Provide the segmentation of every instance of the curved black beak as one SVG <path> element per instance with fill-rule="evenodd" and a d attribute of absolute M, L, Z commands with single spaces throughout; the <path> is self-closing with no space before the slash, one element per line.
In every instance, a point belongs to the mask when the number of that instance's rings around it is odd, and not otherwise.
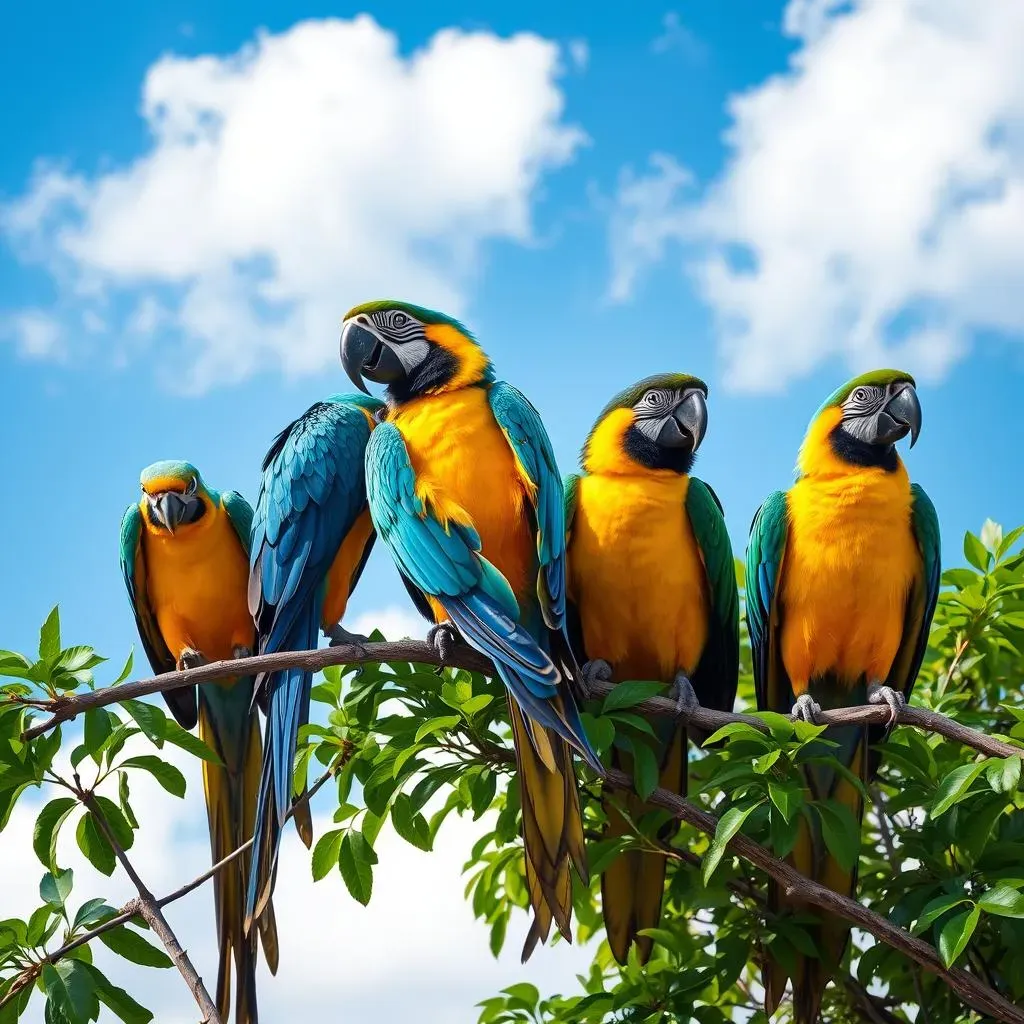
<path fill-rule="evenodd" d="M 707 424 L 707 408 L 704 394 L 697 388 L 686 394 L 663 424 L 657 438 L 658 445 L 667 448 L 688 448 L 691 453 L 696 452 L 706 432 Z"/>
<path fill-rule="evenodd" d="M 890 398 L 883 411 L 885 417 L 893 423 L 893 429 L 887 432 L 895 436 L 882 438 L 884 442 L 891 443 L 910 432 L 910 448 L 914 446 L 919 435 L 922 422 L 922 410 L 916 390 L 910 383 L 903 383 L 895 394 Z"/>
<path fill-rule="evenodd" d="M 193 522 L 202 514 L 202 501 L 194 495 L 187 495 L 174 491 L 166 491 L 148 497 L 154 520 L 172 534 L 181 524 Z"/>
<path fill-rule="evenodd" d="M 342 365 L 350 379 L 362 392 L 369 394 L 363 378 L 386 384 L 400 379 L 406 375 L 400 360 L 388 344 L 368 325 L 357 320 L 350 320 L 343 325 L 340 342 L 340 352 Z"/>

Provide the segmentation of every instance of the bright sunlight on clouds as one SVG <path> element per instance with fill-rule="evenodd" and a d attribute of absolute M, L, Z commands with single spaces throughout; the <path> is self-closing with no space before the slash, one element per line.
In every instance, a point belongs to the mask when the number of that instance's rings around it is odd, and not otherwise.
<path fill-rule="evenodd" d="M 94 174 L 41 164 L 28 191 L 4 210 L 2 224 L 22 258 L 43 263 L 59 282 L 61 326 L 68 338 L 81 336 L 89 318 L 110 328 L 111 345 L 138 348 L 138 335 L 163 330 L 183 343 L 177 383 L 192 390 L 244 378 L 262 367 L 280 367 L 290 374 L 312 372 L 336 359 L 336 350 L 325 344 L 350 304 L 383 293 L 413 296 L 456 313 L 463 307 L 481 243 L 488 239 L 530 240 L 532 194 L 544 173 L 569 161 L 585 136 L 562 120 L 561 55 L 558 46 L 528 32 L 503 39 L 489 32 L 439 31 L 421 51 L 403 56 L 397 37 L 363 14 L 352 20 L 305 21 L 278 35 L 260 33 L 252 44 L 229 56 L 163 57 L 149 69 L 143 88 L 142 112 L 152 136 L 151 148 L 132 163 Z M 24 313 L 11 315 L 9 329 L 24 354 L 40 356 L 57 349 L 57 337 L 37 331 Z"/>
<path fill-rule="evenodd" d="M 1024 335 L 1024 60 L 1024 7 L 1019 0 L 790 0 L 783 27 L 799 44 L 788 69 L 731 100 L 727 168 L 703 195 L 694 195 L 692 177 L 677 159 L 658 153 L 643 174 L 624 171 L 611 224 L 612 299 L 632 298 L 643 273 L 673 246 L 682 246 L 688 270 L 715 315 L 728 384 L 742 391 L 775 390 L 838 355 L 856 369 L 881 364 L 903 364 L 927 378 L 939 377 L 966 352 L 973 332 Z"/>

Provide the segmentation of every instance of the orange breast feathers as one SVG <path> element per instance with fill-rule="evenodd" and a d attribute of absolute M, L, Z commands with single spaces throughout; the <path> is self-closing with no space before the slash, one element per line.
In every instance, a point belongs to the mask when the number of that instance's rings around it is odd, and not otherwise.
<path fill-rule="evenodd" d="M 615 678 L 671 680 L 677 671 L 694 672 L 706 642 L 709 611 L 709 592 L 705 568 L 684 506 L 690 479 L 674 473 L 640 475 L 586 475 L 580 480 L 569 548 L 569 595 L 579 610 L 587 659 L 602 658 L 611 664 Z"/>
<path fill-rule="evenodd" d="M 359 516 L 340 547 L 329 571 L 321 624 L 323 629 L 330 629 L 341 622 L 345 613 L 352 586 L 352 577 L 362 558 L 373 528 L 368 508 Z"/>
<path fill-rule="evenodd" d="M 885 682 L 902 639 L 906 602 L 911 584 L 922 571 L 922 559 L 912 531 L 910 482 L 902 462 L 895 471 L 849 465 L 833 454 L 828 436 L 842 415 L 838 409 L 823 413 L 809 431 L 800 454 L 801 479 L 788 491 L 790 524 L 782 569 L 780 599 L 782 659 L 796 695 L 802 694 L 815 677 L 831 672 L 852 687 L 864 673 L 868 682 Z"/>
<path fill-rule="evenodd" d="M 211 661 L 231 658 L 235 646 L 254 647 L 254 626 L 247 607 L 248 560 L 225 510 L 216 507 L 196 522 L 179 527 L 172 536 L 152 529 L 143 510 L 142 554 L 146 563 L 148 596 L 165 643 L 176 659 L 184 648 L 196 649 Z"/>
<path fill-rule="evenodd" d="M 500 570 L 521 602 L 535 600 L 537 564 L 536 543 L 528 512 L 530 485 L 521 472 L 511 446 L 495 420 L 484 387 L 468 387 L 449 393 L 416 399 L 390 412 L 388 419 L 401 431 L 416 477 L 417 493 L 440 519 L 473 525 L 481 538 L 482 554 Z M 447 617 L 438 604 L 431 602 L 438 619 Z"/>

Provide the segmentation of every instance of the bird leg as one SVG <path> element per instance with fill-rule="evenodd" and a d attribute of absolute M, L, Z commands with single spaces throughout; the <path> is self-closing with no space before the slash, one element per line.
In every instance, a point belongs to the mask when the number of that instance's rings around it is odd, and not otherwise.
<path fill-rule="evenodd" d="M 361 658 L 365 658 L 367 654 L 365 644 L 370 642 L 369 637 L 361 634 L 349 632 L 339 623 L 322 632 L 329 641 L 329 647 L 352 646 L 356 648 Z"/>
<path fill-rule="evenodd" d="M 802 693 L 796 700 L 790 716 L 795 720 L 801 720 L 812 725 L 817 724 L 817 718 L 821 711 L 821 706 L 813 698 L 809 693 Z"/>
<path fill-rule="evenodd" d="M 900 711 L 906 707 L 906 701 L 902 692 L 896 690 L 890 686 L 876 682 L 868 685 L 867 692 L 867 699 L 869 704 L 884 704 L 888 706 L 890 713 L 890 727 L 896 724 Z"/>
<path fill-rule="evenodd" d="M 584 700 L 595 700 L 599 695 L 594 693 L 598 682 L 607 683 L 612 683 L 612 669 L 610 663 L 603 659 L 597 658 L 587 662 L 581 667 L 579 684 L 583 691 L 582 695 Z"/>
<path fill-rule="evenodd" d="M 466 644 L 456 626 L 449 621 L 445 621 L 432 626 L 428 631 L 426 639 L 427 643 L 434 647 L 440 658 L 442 668 L 449 662 L 457 647 Z"/>
<path fill-rule="evenodd" d="M 677 718 L 688 714 L 700 706 L 699 702 L 691 682 L 685 672 L 680 670 L 675 676 L 672 684 L 671 695 L 675 701 L 676 707 L 675 711 Z"/>
<path fill-rule="evenodd" d="M 181 651 L 177 660 L 177 666 L 178 671 L 183 671 L 198 668 L 209 664 L 208 659 L 200 652 L 191 648 L 186 648 Z"/>

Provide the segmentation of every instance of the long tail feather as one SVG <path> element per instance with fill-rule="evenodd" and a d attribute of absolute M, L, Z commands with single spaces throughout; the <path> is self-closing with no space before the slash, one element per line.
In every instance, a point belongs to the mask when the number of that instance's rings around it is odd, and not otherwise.
<path fill-rule="evenodd" d="M 252 682 L 250 678 L 228 686 L 204 686 L 199 693 L 199 735 L 221 759 L 223 766 L 202 762 L 213 862 L 219 862 L 247 840 L 254 826 L 261 751 L 258 719 L 250 711 Z M 256 937 L 246 934 L 244 896 L 245 883 L 251 857 L 247 852 L 214 876 L 214 893 L 219 949 L 219 962 L 216 999 L 221 1018 L 227 1022 L 232 1000 L 232 972 L 235 976 L 235 1024 L 257 1024 L 256 971 Z M 265 957 L 272 973 L 277 969 L 277 936 L 272 907 L 268 904 L 259 924 Z"/>

